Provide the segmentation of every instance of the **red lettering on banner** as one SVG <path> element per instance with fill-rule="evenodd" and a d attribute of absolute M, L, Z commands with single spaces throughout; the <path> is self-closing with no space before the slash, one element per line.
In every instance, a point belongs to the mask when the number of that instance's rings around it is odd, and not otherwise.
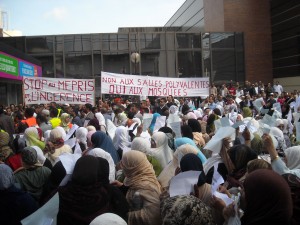
<path fill-rule="evenodd" d="M 82 89 L 83 82 L 82 81 L 78 81 L 78 91 L 84 91 L 84 89 Z"/>
<path fill-rule="evenodd" d="M 94 91 L 95 87 L 94 86 L 94 81 L 88 81 L 88 87 L 89 87 L 88 91 Z"/>
<path fill-rule="evenodd" d="M 120 84 L 127 85 L 134 85 L 133 80 L 134 79 L 129 79 L 123 78 L 125 79 L 121 79 Z"/>
<path fill-rule="evenodd" d="M 142 87 L 130 87 L 129 94 L 136 95 L 142 95 Z"/>
<path fill-rule="evenodd" d="M 116 78 L 111 78 L 103 77 L 102 80 L 102 82 L 107 83 L 116 83 Z"/>
<path fill-rule="evenodd" d="M 126 87 L 122 85 L 110 85 L 109 88 L 109 94 L 125 94 Z"/>
<path fill-rule="evenodd" d="M 77 81 L 76 80 L 72 80 L 72 90 L 74 91 L 75 90 L 74 85 L 76 88 L 77 84 Z"/>

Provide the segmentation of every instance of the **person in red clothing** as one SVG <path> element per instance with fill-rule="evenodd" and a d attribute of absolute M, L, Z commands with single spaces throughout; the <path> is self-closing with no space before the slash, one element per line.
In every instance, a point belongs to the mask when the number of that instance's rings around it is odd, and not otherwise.
<path fill-rule="evenodd" d="M 22 123 L 27 124 L 28 127 L 37 126 L 38 126 L 36 119 L 34 116 L 35 110 L 32 108 L 26 108 L 25 110 L 25 114 L 24 114 L 26 118 L 25 120 L 22 120 Z"/>
<path fill-rule="evenodd" d="M 229 93 L 231 96 L 235 96 L 236 94 L 236 90 L 232 83 L 230 83 L 228 89 Z"/>

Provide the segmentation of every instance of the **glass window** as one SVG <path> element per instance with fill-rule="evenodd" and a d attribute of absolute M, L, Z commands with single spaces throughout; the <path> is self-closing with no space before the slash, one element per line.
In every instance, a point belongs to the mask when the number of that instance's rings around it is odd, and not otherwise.
<path fill-rule="evenodd" d="M 176 35 L 176 39 L 178 48 L 193 48 L 191 49 L 197 48 L 201 49 L 201 37 L 199 32 L 199 34 L 191 33 L 185 34 L 187 33 L 177 33 Z"/>
<path fill-rule="evenodd" d="M 39 37 L 26 37 L 26 43 L 27 53 L 33 53 L 31 54 L 40 53 L 53 53 L 53 38 L 52 36 L 48 36 L 44 37 L 43 36 Z"/>
<path fill-rule="evenodd" d="M 174 33 L 166 33 L 166 44 L 167 46 L 166 45 L 167 48 L 165 49 L 170 50 L 175 50 L 175 37 Z"/>
<path fill-rule="evenodd" d="M 244 56 L 244 52 L 242 49 L 241 51 L 237 51 L 236 54 L 236 64 L 237 72 L 237 76 L 236 80 L 243 83 L 245 80 L 245 73 Z"/>
<path fill-rule="evenodd" d="M 203 50 L 203 56 L 202 54 L 203 60 L 203 71 L 204 75 L 202 76 L 207 77 L 211 77 L 211 60 L 210 51 L 208 50 Z"/>
<path fill-rule="evenodd" d="M 52 77 L 53 79 L 54 75 L 54 69 L 53 60 L 53 56 L 38 56 L 40 57 L 35 57 L 41 62 L 42 66 L 42 76 L 48 77 Z"/>
<path fill-rule="evenodd" d="M 164 40 L 164 35 L 160 33 L 140 33 L 140 48 L 141 50 L 150 49 L 164 49 L 165 43 L 164 44 L 165 38 Z M 161 37 L 162 35 L 162 39 Z"/>
<path fill-rule="evenodd" d="M 210 33 L 203 33 L 202 36 L 202 47 L 205 48 L 209 48 L 210 46 Z"/>
<path fill-rule="evenodd" d="M 130 34 L 130 50 L 132 51 L 136 51 L 140 48 L 137 47 L 139 46 L 138 41 L 138 34 Z"/>
<path fill-rule="evenodd" d="M 128 51 L 129 47 L 128 36 L 128 34 L 118 34 L 118 50 L 121 51 L 119 50 L 123 51 L 121 50 L 125 51 L 124 50 Z"/>
<path fill-rule="evenodd" d="M 121 54 L 117 53 L 107 53 L 103 54 L 103 71 L 107 72 L 116 73 L 125 73 L 129 74 L 130 68 L 130 63 L 129 65 L 130 60 L 129 55 L 128 53 Z"/>
<path fill-rule="evenodd" d="M 167 76 L 166 59 L 166 53 L 165 51 L 162 51 L 158 52 L 145 52 L 141 53 L 141 72 L 140 74 L 144 75 L 155 76 L 159 76 L 159 75 L 164 77 Z"/>
<path fill-rule="evenodd" d="M 167 72 L 168 72 L 167 76 L 170 77 L 178 77 L 177 65 L 176 58 L 176 52 L 175 50 L 173 51 L 167 51 Z"/>
<path fill-rule="evenodd" d="M 55 52 L 63 52 L 63 36 L 55 36 Z"/>
<path fill-rule="evenodd" d="M 202 61 L 201 52 L 199 51 L 182 51 L 178 52 L 178 65 L 179 77 L 202 77 Z"/>
<path fill-rule="evenodd" d="M 66 75 L 67 78 L 74 78 L 79 79 L 81 78 L 86 79 L 86 77 L 92 77 L 92 65 L 91 56 L 90 54 L 78 53 L 69 53 L 65 55 Z"/>
<path fill-rule="evenodd" d="M 95 77 L 100 76 L 101 76 L 102 67 L 101 58 L 101 52 L 99 51 L 94 51 L 93 54 L 93 62 L 94 60 L 93 64 L 94 68 L 92 69 L 94 69 L 93 73 Z"/>
<path fill-rule="evenodd" d="M 243 33 L 235 33 L 236 48 L 239 49 L 244 49 L 244 37 Z"/>
<path fill-rule="evenodd" d="M 234 48 L 234 33 L 211 33 L 211 42 L 212 48 Z"/>
<path fill-rule="evenodd" d="M 216 82 L 227 82 L 230 80 L 236 80 L 236 77 L 235 52 L 230 50 L 213 50 L 212 53 L 212 80 Z"/>
<path fill-rule="evenodd" d="M 118 49 L 118 35 L 116 34 L 103 34 L 102 37 L 102 46 L 103 50 L 110 51 L 117 51 Z"/>
<path fill-rule="evenodd" d="M 64 36 L 64 48 L 66 52 L 82 52 L 91 51 L 91 36 L 89 35 L 66 35 L 68 36 Z"/>
<path fill-rule="evenodd" d="M 92 48 L 94 51 L 97 50 L 101 50 L 101 35 L 99 34 L 92 34 Z"/>
<path fill-rule="evenodd" d="M 3 37 L 1 38 L 0 36 L 0 42 L 5 43 L 5 44 L 10 46 L 23 52 L 25 52 L 25 37 L 9 37 L 9 38 L 7 37 L 3 38 Z"/>
<path fill-rule="evenodd" d="M 63 56 L 61 55 L 56 55 L 55 58 L 55 66 L 56 78 L 64 78 L 64 73 L 63 60 Z"/>

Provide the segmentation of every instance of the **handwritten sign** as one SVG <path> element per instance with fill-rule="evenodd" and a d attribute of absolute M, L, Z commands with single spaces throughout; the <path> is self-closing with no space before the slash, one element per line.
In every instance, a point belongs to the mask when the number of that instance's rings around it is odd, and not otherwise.
<path fill-rule="evenodd" d="M 209 78 L 207 77 L 195 78 L 197 77 L 189 78 L 180 78 L 162 77 L 142 76 L 118 74 L 103 72 L 101 72 L 101 90 L 102 94 L 110 94 L 129 95 L 152 96 L 166 96 L 170 95 L 178 97 L 191 96 L 209 96 Z"/>
<path fill-rule="evenodd" d="M 94 79 L 63 79 L 39 77 L 23 77 L 23 84 L 25 104 L 37 104 L 54 102 L 58 103 L 81 104 L 85 104 L 87 103 L 94 104 L 95 98 L 95 83 Z"/>

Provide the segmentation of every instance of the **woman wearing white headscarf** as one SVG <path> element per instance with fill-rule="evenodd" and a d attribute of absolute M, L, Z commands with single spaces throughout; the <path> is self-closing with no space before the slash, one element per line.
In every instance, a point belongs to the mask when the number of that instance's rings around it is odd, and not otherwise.
<path fill-rule="evenodd" d="M 60 130 L 64 128 L 56 127 L 50 133 L 50 137 L 48 142 L 47 142 L 45 150 L 46 154 L 45 156 L 49 159 L 53 166 L 55 164 L 58 158 L 61 154 L 68 153 L 73 153 L 73 152 L 70 146 L 65 144 L 64 145 L 64 141 L 63 136 L 64 138 L 66 134 L 64 130 Z"/>
<path fill-rule="evenodd" d="M 173 152 L 171 148 L 169 147 L 168 142 L 168 138 L 166 134 L 162 132 L 157 132 L 152 135 L 151 147 L 151 155 L 153 155 L 160 163 L 163 168 L 165 168 L 169 162 L 173 159 Z"/>
<path fill-rule="evenodd" d="M 122 155 L 122 154 L 129 151 L 131 147 L 131 142 L 129 141 L 129 137 L 128 128 L 124 126 L 120 126 L 116 128 L 115 135 L 113 141 L 115 148 L 116 149 L 117 149 L 120 159 Z"/>
<path fill-rule="evenodd" d="M 79 143 L 80 146 L 82 151 L 86 150 L 87 148 L 87 138 L 88 130 L 84 127 L 79 127 L 76 131 L 75 135 L 78 143 Z"/>
<path fill-rule="evenodd" d="M 175 177 L 175 172 L 177 168 L 180 164 L 180 160 L 181 160 L 183 156 L 189 153 L 192 153 L 196 155 L 198 154 L 199 150 L 189 144 L 184 144 L 177 148 L 174 154 L 173 159 L 170 163 L 166 166 L 158 177 L 158 180 L 163 188 L 167 187 L 169 186 L 169 182 L 174 175 Z"/>
<path fill-rule="evenodd" d="M 109 164 L 109 181 L 111 182 L 115 180 L 115 164 L 110 154 L 102 149 L 100 148 L 94 148 L 85 152 L 85 155 L 91 155 L 93 156 L 102 158 L 107 160 Z"/>
<path fill-rule="evenodd" d="M 46 158 L 43 151 L 37 146 L 30 146 L 35 149 L 37 153 L 37 157 L 38 163 L 39 163 L 44 166 L 52 170 L 52 165 L 50 161 Z"/>
<path fill-rule="evenodd" d="M 284 137 L 286 145 L 287 148 L 291 147 L 291 143 L 289 135 L 289 121 L 286 119 L 282 119 L 283 124 L 283 128 L 282 130 Z"/>
<path fill-rule="evenodd" d="M 126 221 L 124 220 L 119 216 L 115 214 L 111 213 L 105 213 L 95 218 L 90 224 L 91 225 L 127 225 Z"/>
<path fill-rule="evenodd" d="M 151 144 L 147 139 L 140 137 L 135 137 L 131 145 L 131 149 L 134 150 L 142 152 L 146 154 L 148 160 L 152 165 L 155 172 L 156 177 L 157 176 L 161 173 L 162 169 L 162 167 L 160 163 L 156 158 L 151 155 Z"/>
<path fill-rule="evenodd" d="M 284 151 L 285 155 L 284 161 L 279 157 L 270 135 L 266 134 L 265 133 L 263 137 L 265 149 L 269 152 L 271 159 L 271 165 L 273 170 L 281 175 L 286 174 L 293 174 L 300 178 L 300 146 L 294 146 L 289 148 Z"/>
<path fill-rule="evenodd" d="M 277 147 L 275 147 L 279 150 L 283 151 L 287 148 L 286 145 L 283 133 L 278 127 L 271 127 L 270 132 L 270 134 L 274 136 L 278 143 Z"/>
<path fill-rule="evenodd" d="M 99 122 L 100 128 L 101 131 L 106 132 L 106 126 L 105 119 L 102 113 L 101 112 L 97 112 L 96 114 L 95 112 L 95 116 Z"/>

